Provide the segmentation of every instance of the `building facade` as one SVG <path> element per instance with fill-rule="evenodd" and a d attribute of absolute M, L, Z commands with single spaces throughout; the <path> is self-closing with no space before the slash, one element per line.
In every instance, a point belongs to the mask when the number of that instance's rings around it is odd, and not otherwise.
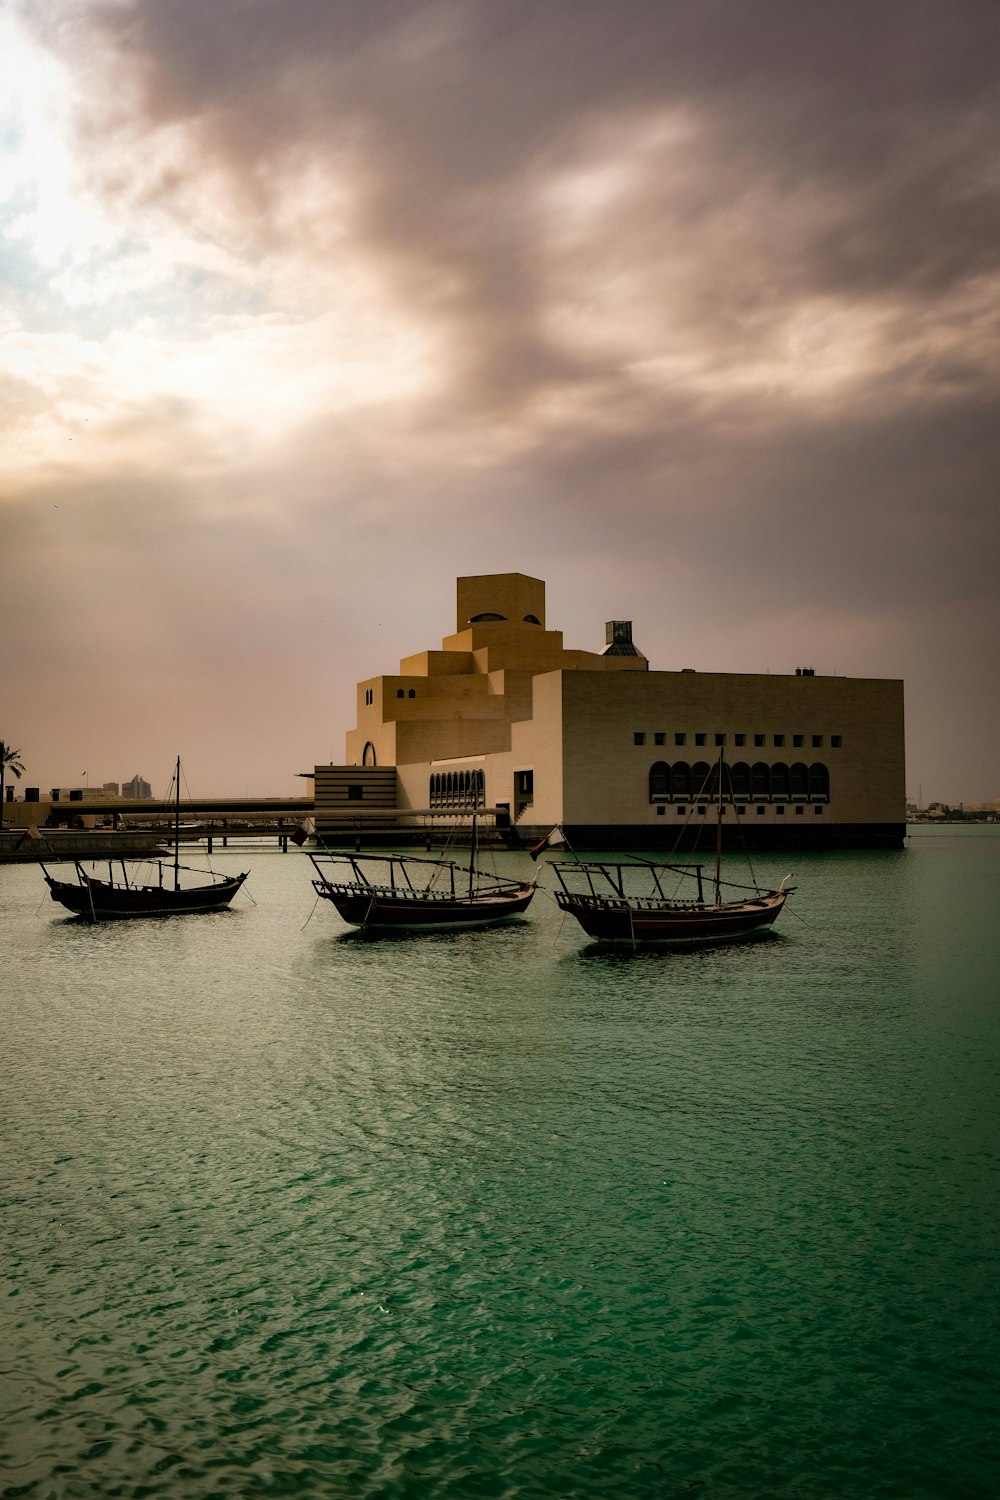
<path fill-rule="evenodd" d="M 415 815 L 460 815 L 474 804 L 495 809 L 527 843 L 559 823 L 577 848 L 692 848 L 718 800 L 721 754 L 724 843 L 763 847 L 899 847 L 906 836 L 902 682 L 823 676 L 801 667 L 784 675 L 652 670 L 632 640 L 630 621 L 608 621 L 603 653 L 566 649 L 561 632 L 546 627 L 544 582 L 517 573 L 458 578 L 455 631 L 435 649 L 404 658 L 397 673 L 358 683 L 356 726 L 347 733 L 345 767 L 317 767 L 317 826 L 323 833 L 324 787 L 337 787 L 340 799 Z"/>
<path fill-rule="evenodd" d="M 122 789 L 122 796 L 127 799 L 138 800 L 152 800 L 152 789 L 150 784 L 137 773 L 130 781 L 123 784 Z"/>

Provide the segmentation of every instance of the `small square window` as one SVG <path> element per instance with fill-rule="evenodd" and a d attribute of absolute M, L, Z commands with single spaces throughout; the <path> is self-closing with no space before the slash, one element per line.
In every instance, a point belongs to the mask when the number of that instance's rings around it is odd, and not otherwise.
<path fill-rule="evenodd" d="M 795 734 L 793 737 L 793 747 L 800 748 L 804 746 L 804 736 L 801 734 Z"/>
<path fill-rule="evenodd" d="M 666 735 L 662 732 L 656 732 L 654 735 L 654 743 L 658 746 L 663 746 L 666 742 Z"/>
<path fill-rule="evenodd" d="M 699 815 L 704 816 L 706 815 L 706 808 L 703 806 L 699 806 L 698 811 Z"/>
<path fill-rule="evenodd" d="M 678 805 L 676 809 L 678 816 L 684 816 L 687 810 L 685 805 Z"/>
<path fill-rule="evenodd" d="M 665 815 L 665 807 L 662 805 L 658 805 L 656 809 L 657 815 L 661 816 Z"/>
<path fill-rule="evenodd" d="M 737 747 L 743 747 L 746 743 L 746 735 L 743 733 L 737 733 L 734 737 L 734 742 Z"/>
<path fill-rule="evenodd" d="M 675 732 L 674 739 L 675 746 L 684 746 L 686 742 L 686 734 L 683 732 Z"/>
<path fill-rule="evenodd" d="M 812 748 L 821 748 L 823 745 L 823 736 L 815 733 L 811 738 Z"/>
<path fill-rule="evenodd" d="M 726 734 L 719 732 L 715 732 L 715 744 L 717 747 L 726 745 Z"/>
<path fill-rule="evenodd" d="M 776 808 L 776 812 L 779 816 L 783 816 L 785 812 L 785 807 L 782 805 L 778 805 Z"/>
<path fill-rule="evenodd" d="M 785 738 L 784 734 L 775 734 L 773 737 L 773 741 L 774 747 L 779 748 L 783 747 Z"/>
<path fill-rule="evenodd" d="M 637 746 L 641 746 L 645 744 L 646 737 L 644 732 L 634 732 L 634 744 Z"/>
<path fill-rule="evenodd" d="M 801 815 L 804 813 L 804 809 L 802 805 L 796 805 L 795 809 L 796 815 Z"/>
<path fill-rule="evenodd" d="M 736 816 L 743 816 L 746 812 L 746 805 L 736 805 Z"/>
<path fill-rule="evenodd" d="M 842 740 L 840 735 L 831 735 L 831 748 L 841 748 Z"/>
<path fill-rule="evenodd" d="M 349 784 L 347 788 L 347 799 L 354 801 L 363 800 L 363 789 L 361 785 L 357 784 Z"/>
<path fill-rule="evenodd" d="M 765 743 L 765 735 L 761 733 L 754 733 L 754 747 L 764 747 Z"/>
<path fill-rule="evenodd" d="M 756 808 L 756 812 L 758 816 L 763 816 L 765 813 L 765 807 L 759 804 Z"/>
<path fill-rule="evenodd" d="M 696 746 L 704 746 L 706 742 L 706 737 L 705 733 L 695 733 L 695 742 Z"/>
<path fill-rule="evenodd" d="M 814 815 L 822 815 L 824 810 L 822 805 L 814 805 Z"/>

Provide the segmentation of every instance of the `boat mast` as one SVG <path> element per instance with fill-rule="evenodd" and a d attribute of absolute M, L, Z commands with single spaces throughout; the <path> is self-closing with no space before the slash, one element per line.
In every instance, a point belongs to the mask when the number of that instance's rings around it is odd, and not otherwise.
<path fill-rule="evenodd" d="M 477 815 L 479 795 L 478 786 L 474 786 L 473 793 L 472 829 L 469 870 L 469 898 L 474 895 L 474 878 L 477 838 Z"/>
<path fill-rule="evenodd" d="M 175 800 L 174 843 L 174 887 L 175 891 L 179 890 L 179 840 L 180 818 L 180 759 L 179 754 L 176 761 L 175 776 L 176 787 Z"/>
<path fill-rule="evenodd" d="M 722 832 L 724 748 L 720 748 L 720 753 L 718 765 L 718 790 L 716 843 L 714 877 L 715 897 L 715 907 L 721 906 L 721 854 Z"/>

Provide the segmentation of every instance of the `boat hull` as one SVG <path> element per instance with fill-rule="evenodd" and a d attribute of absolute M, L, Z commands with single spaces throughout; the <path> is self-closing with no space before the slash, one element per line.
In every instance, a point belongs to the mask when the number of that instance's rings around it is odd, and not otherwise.
<path fill-rule="evenodd" d="M 775 922 L 785 903 L 786 892 L 774 892 L 753 901 L 724 903 L 720 906 L 647 902 L 616 901 L 563 891 L 556 893 L 556 902 L 562 910 L 575 917 L 586 933 L 597 941 L 634 944 L 670 944 L 685 945 L 701 942 L 722 942 L 740 938 L 767 929 Z"/>
<path fill-rule="evenodd" d="M 483 894 L 470 897 L 430 896 L 423 894 L 378 895 L 363 891 L 322 889 L 319 882 L 314 882 L 318 895 L 331 903 L 346 923 L 369 930 L 451 930 L 489 926 L 518 917 L 525 911 L 536 890 L 532 884 L 508 892 Z"/>
<path fill-rule="evenodd" d="M 90 920 L 176 915 L 214 911 L 228 907 L 246 879 L 246 874 L 221 880 L 215 884 L 178 890 L 156 886 L 119 886 L 85 877 L 79 882 L 58 881 L 46 872 L 46 878 L 52 899 L 73 913 Z"/>

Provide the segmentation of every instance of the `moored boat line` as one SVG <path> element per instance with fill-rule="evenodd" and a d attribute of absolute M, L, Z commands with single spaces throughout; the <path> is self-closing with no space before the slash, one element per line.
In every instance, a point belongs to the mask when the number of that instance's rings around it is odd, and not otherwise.
<path fill-rule="evenodd" d="M 707 883 L 703 865 L 662 863 L 636 856 L 616 861 L 582 860 L 573 851 L 553 864 L 558 885 L 553 897 L 559 909 L 575 918 L 589 938 L 599 942 L 677 944 L 730 941 L 767 929 L 777 920 L 790 892 L 787 875 L 778 888 L 739 886 L 721 879 L 721 835 L 717 827 L 714 869 Z M 461 866 L 443 852 L 437 859 L 399 853 L 351 853 L 321 849 L 308 853 L 315 873 L 312 883 L 317 899 L 329 902 L 348 926 L 371 931 L 437 931 L 483 927 L 525 916 L 539 883 L 488 872 L 478 866 L 478 812 L 473 808 L 469 860 Z M 180 866 L 180 759 L 176 769 L 173 862 L 155 858 L 145 865 L 119 858 L 120 876 L 109 858 L 107 879 L 73 858 L 74 879 L 51 873 L 43 859 L 43 871 L 52 899 L 87 920 L 217 911 L 227 907 L 246 881 L 248 871 L 232 877 Z M 534 861 L 549 849 L 570 847 L 563 831 L 556 827 L 529 851 Z M 299 846 L 315 835 L 315 824 L 308 817 L 290 839 Z M 724 758 L 719 752 L 717 821 L 721 824 Z M 694 882 L 696 894 L 679 894 L 683 881 Z"/>

